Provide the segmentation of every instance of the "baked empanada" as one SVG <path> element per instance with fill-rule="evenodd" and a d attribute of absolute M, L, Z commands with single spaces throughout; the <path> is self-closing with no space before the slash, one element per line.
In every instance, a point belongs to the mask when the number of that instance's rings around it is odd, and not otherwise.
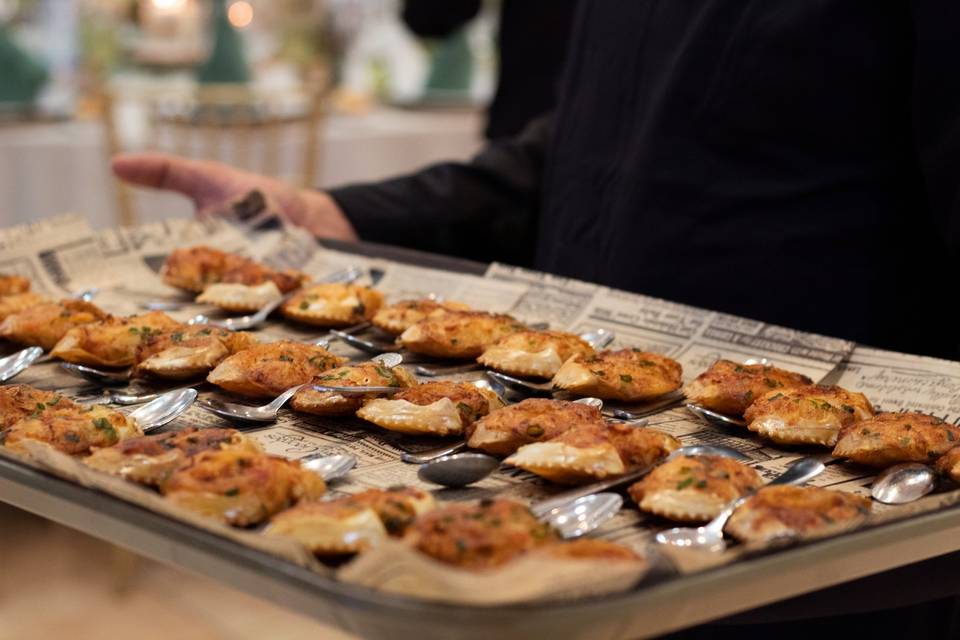
<path fill-rule="evenodd" d="M 589 424 L 575 429 L 569 430 L 550 440 L 521 446 L 515 453 L 506 459 L 506 463 L 525 470 L 558 484 L 579 484 L 621 475 L 629 471 L 649 465 L 665 457 L 681 445 L 677 439 L 660 431 L 621 424 L 610 424 L 598 425 Z"/>
<path fill-rule="evenodd" d="M 428 298 L 414 300 L 406 300 L 385 306 L 378 310 L 371 321 L 374 326 L 389 334 L 396 336 L 401 334 L 408 328 L 417 322 L 429 317 L 438 317 L 452 311 L 462 311 L 471 310 L 467 304 L 451 301 L 439 301 Z"/>
<path fill-rule="evenodd" d="M 259 339 L 250 332 L 236 332 L 201 324 L 177 326 L 150 333 L 137 347 L 135 373 L 167 379 L 186 379 L 199 377 L 208 373 L 229 356 L 257 344 Z"/>
<path fill-rule="evenodd" d="M 109 447 L 96 450 L 82 461 L 90 467 L 148 486 L 158 486 L 192 456 L 206 450 L 227 447 L 237 447 L 252 452 L 260 451 L 254 440 L 246 438 L 237 430 L 217 428 L 188 428 L 182 430 L 129 438 Z"/>
<path fill-rule="evenodd" d="M 401 366 L 390 368 L 375 362 L 370 362 L 353 365 L 347 365 L 330 370 L 314 378 L 312 382 L 316 384 L 338 386 L 378 386 L 411 387 L 417 384 L 416 378 Z M 370 395 L 342 395 L 337 393 L 319 391 L 311 387 L 305 387 L 296 393 L 291 401 L 292 408 L 297 411 L 321 415 L 349 415 L 355 413 L 365 401 L 376 396 Z"/>
<path fill-rule="evenodd" d="M 360 493 L 327 501 L 304 502 L 273 517 L 264 534 L 289 537 L 297 540 L 317 555 L 337 555 L 357 553 L 376 546 L 389 536 L 401 536 L 420 514 L 427 512 L 435 506 L 435 501 L 430 493 L 415 488 L 400 487 L 383 490 L 370 489 Z"/>
<path fill-rule="evenodd" d="M 62 337 L 71 329 L 75 327 L 106 319 L 108 315 L 93 304 L 80 300 L 67 299 L 57 302 L 42 303 L 6 317 L 0 324 L 0 337 L 28 346 L 39 346 L 46 350 L 51 350 Z"/>
<path fill-rule="evenodd" d="M 9 316 L 26 310 L 37 305 L 49 302 L 50 300 L 44 296 L 33 292 L 25 292 L 23 293 L 0 296 L 0 321 L 4 320 Z"/>
<path fill-rule="evenodd" d="M 937 459 L 935 466 L 936 470 L 943 475 L 947 476 L 955 482 L 960 483 L 960 445 L 952 448 Z"/>
<path fill-rule="evenodd" d="M 357 412 L 357 416 L 385 429 L 404 433 L 441 436 L 462 434 L 468 425 L 502 405 L 495 393 L 487 389 L 481 389 L 471 384 L 446 381 L 436 381 L 418 385 L 402 390 L 389 399 L 379 398 L 367 401 Z"/>
<path fill-rule="evenodd" d="M 140 315 L 127 317 L 117 317 L 111 316 L 104 320 L 71 328 L 57 343 L 50 354 L 68 362 L 99 366 L 116 367 L 125 367 L 135 364 L 137 348 L 154 333 L 182 325 L 162 312 L 155 311 Z"/>
<path fill-rule="evenodd" d="M 288 341 L 280 341 L 272 343 L 258 344 L 238 352 L 224 359 L 206 378 L 209 382 L 231 392 L 250 397 L 274 397 L 292 387 L 310 382 L 316 375 L 343 364 L 346 360 L 333 354 L 321 347 L 304 343 Z"/>
<path fill-rule="evenodd" d="M 383 303 L 383 295 L 378 291 L 357 284 L 330 283 L 310 286 L 299 292 L 282 305 L 281 312 L 286 318 L 311 325 L 326 327 L 337 327 L 357 324 L 371 319 Z"/>
<path fill-rule="evenodd" d="M 549 525 L 539 522 L 524 505 L 508 500 L 497 499 L 470 503 L 452 503 L 441 506 L 417 518 L 405 539 L 417 550 L 439 561 L 467 569 L 482 570 L 500 566 L 525 553 L 558 541 L 557 534 Z"/>
<path fill-rule="evenodd" d="M 513 333 L 499 340 L 484 351 L 477 360 L 480 364 L 511 375 L 545 378 L 552 378 L 566 361 L 574 356 L 590 356 L 595 353 L 590 344 L 575 334 L 558 331 L 540 331 L 527 330 Z"/>
<path fill-rule="evenodd" d="M 217 283 L 229 283 L 245 285 L 258 285 L 271 281 L 281 293 L 287 293 L 300 287 L 309 279 L 307 275 L 294 270 L 278 271 L 245 257 L 228 253 L 207 246 L 195 246 L 175 250 L 169 254 L 160 272 L 163 281 L 171 286 L 198 293 L 204 291 L 209 285 Z"/>
<path fill-rule="evenodd" d="M 574 402 L 537 398 L 531 398 L 492 412 L 474 423 L 467 429 L 469 447 L 495 455 L 508 455 L 514 453 L 519 447 L 535 442 L 549 440 L 571 429 L 579 428 L 585 425 L 604 425 L 600 410 L 595 407 Z"/>
<path fill-rule="evenodd" d="M 779 444 L 810 444 L 834 446 L 842 428 L 874 416 L 873 407 L 864 394 L 849 391 L 837 386 L 810 385 L 787 389 L 771 391 L 761 396 L 750 405 L 743 415 L 749 429 Z"/>
<path fill-rule="evenodd" d="M 717 516 L 729 502 L 759 488 L 764 483 L 756 470 L 730 458 L 718 456 L 679 456 L 660 465 L 645 477 L 630 487 L 628 491 L 631 497 L 643 511 L 681 522 L 706 522 Z"/>
<path fill-rule="evenodd" d="M 758 543 L 769 542 L 779 538 L 808 538 L 833 534 L 856 526 L 870 513 L 871 504 L 868 499 L 855 494 L 815 487 L 778 485 L 761 488 L 755 495 L 748 498 L 732 515 L 725 528 L 726 533 L 743 542 Z"/>
<path fill-rule="evenodd" d="M 486 349 L 509 334 L 528 329 L 524 325 L 508 315 L 474 311 L 448 312 L 436 317 L 429 317 L 412 325 L 399 336 L 398 342 L 413 352 L 441 358 L 472 359 L 479 357 Z"/>
<path fill-rule="evenodd" d="M 5 296 L 25 293 L 30 290 L 31 284 L 27 278 L 17 275 L 12 275 L 0 274 L 0 296 Z"/>
<path fill-rule="evenodd" d="M 209 304 L 229 312 L 244 313 L 257 311 L 269 304 L 279 301 L 283 295 L 273 282 L 266 282 L 256 285 L 248 285 L 232 283 L 219 283 L 208 285 L 196 299 L 196 303 Z"/>
<path fill-rule="evenodd" d="M 936 459 L 960 443 L 960 427 L 933 416 L 915 412 L 900 413 L 878 413 L 874 417 L 853 424 L 842 429 L 832 455 L 866 465 L 884 467 L 903 462 L 915 462 L 928 463 Z"/>
<path fill-rule="evenodd" d="M 258 523 L 301 500 L 319 498 L 325 491 L 325 483 L 319 475 L 301 468 L 298 462 L 237 448 L 223 448 L 203 451 L 193 456 L 166 479 L 160 486 L 161 492 L 172 502 L 197 513 L 238 526 L 246 526 Z"/>
<path fill-rule="evenodd" d="M 57 407 L 62 401 L 63 405 L 79 410 L 84 407 L 63 395 L 56 392 L 41 390 L 28 385 L 20 384 L 12 384 L 10 385 L 0 385 L 0 431 L 4 431 L 15 423 L 34 414 L 38 414 L 49 407 Z"/>
<path fill-rule="evenodd" d="M 741 416 L 756 399 L 773 390 L 785 390 L 814 383 L 806 376 L 767 365 L 757 364 L 740 364 L 727 360 L 719 360 L 684 387 L 684 393 L 689 401 L 717 412 L 731 416 Z"/>
<path fill-rule="evenodd" d="M 24 440 L 42 441 L 69 455 L 85 455 L 94 448 L 111 446 L 124 439 L 141 435 L 140 429 L 133 420 L 123 414 L 101 405 L 82 406 L 62 397 L 39 403 L 33 413 L 13 423 L 1 432 L 2 444 L 16 450 Z"/>
<path fill-rule="evenodd" d="M 553 378 L 553 385 L 557 388 L 566 390 L 577 395 L 629 402 L 649 401 L 677 390 L 681 385 L 682 368 L 679 363 L 668 357 L 635 349 L 625 349 L 616 351 L 602 351 L 592 355 L 576 355 L 564 362 Z"/>

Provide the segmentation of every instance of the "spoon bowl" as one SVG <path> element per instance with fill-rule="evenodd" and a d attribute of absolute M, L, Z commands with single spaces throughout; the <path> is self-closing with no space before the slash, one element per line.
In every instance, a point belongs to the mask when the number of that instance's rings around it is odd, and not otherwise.
<path fill-rule="evenodd" d="M 350 346 L 366 353 L 377 354 L 397 352 L 402 350 L 401 346 L 394 343 L 376 340 L 371 340 L 360 338 L 345 331 L 333 329 L 330 332 L 331 337 L 338 339 Z"/>
<path fill-rule="evenodd" d="M 298 391 L 308 385 L 302 384 L 286 390 L 269 403 L 259 406 L 253 406 L 230 402 L 216 398 L 209 398 L 198 402 L 198 406 L 225 419 L 259 423 L 266 423 L 275 422 L 280 408 Z"/>
<path fill-rule="evenodd" d="M 550 524 L 565 539 L 571 539 L 580 537 L 598 528 L 617 514 L 622 506 L 624 500 L 619 494 L 606 492 L 602 492 L 585 496 L 550 510 L 540 517 L 541 521 Z"/>
<path fill-rule="evenodd" d="M 305 469 L 313 472 L 322 477 L 328 483 L 346 476 L 357 465 L 357 458 L 349 454 L 338 454 L 326 456 L 307 456 L 300 459 L 301 467 Z"/>
<path fill-rule="evenodd" d="M 129 415 L 141 428 L 145 434 L 167 424 L 179 416 L 194 403 L 198 394 L 195 389 L 187 388 L 167 392 L 133 411 Z"/>
<path fill-rule="evenodd" d="M 918 463 L 902 463 L 890 467 L 881 472 L 874 481 L 871 490 L 871 496 L 876 500 L 885 504 L 904 504 L 920 499 L 934 490 L 937 482 L 936 472 L 929 466 Z"/>
<path fill-rule="evenodd" d="M 479 453 L 456 453 L 437 458 L 422 465 L 418 471 L 418 477 L 423 481 L 451 488 L 460 488 L 477 482 L 487 477 L 500 466 L 500 461 L 492 456 Z"/>
<path fill-rule="evenodd" d="M 40 358 L 44 353 L 42 347 L 34 346 L 20 350 L 15 353 L 0 359 L 0 383 L 5 383 L 21 373 Z"/>
<path fill-rule="evenodd" d="M 131 369 L 125 369 L 113 371 L 101 369 L 82 364 L 72 363 L 61 363 L 60 366 L 63 370 L 97 384 L 107 386 L 127 385 L 131 379 Z"/>

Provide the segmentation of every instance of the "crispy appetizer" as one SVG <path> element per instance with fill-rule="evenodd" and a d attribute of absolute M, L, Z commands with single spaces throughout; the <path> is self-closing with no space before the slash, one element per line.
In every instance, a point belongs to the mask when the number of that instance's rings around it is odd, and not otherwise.
<path fill-rule="evenodd" d="M 652 472 L 629 488 L 629 493 L 642 511 L 681 522 L 706 522 L 715 517 L 731 501 L 757 489 L 763 484 L 761 477 L 754 469 L 727 457 L 715 456 L 679 456 L 657 467 Z"/>
<path fill-rule="evenodd" d="M 22 312 L 37 305 L 49 302 L 49 298 L 33 292 L 26 292 L 22 293 L 0 296 L 0 321 L 4 320 L 9 316 Z"/>
<path fill-rule="evenodd" d="M 599 538 L 580 538 L 575 540 L 561 542 L 547 545 L 536 551 L 554 558 L 580 560 L 605 560 L 617 562 L 635 562 L 644 560 L 635 551 L 623 545 Z"/>
<path fill-rule="evenodd" d="M 209 304 L 229 312 L 240 313 L 255 312 L 268 305 L 278 302 L 284 296 L 272 281 L 254 285 L 249 285 L 233 283 L 218 283 L 209 285 L 196 299 L 197 303 Z"/>
<path fill-rule="evenodd" d="M 135 352 L 135 374 L 178 380 L 200 377 L 208 373 L 230 355 L 258 344 L 257 336 L 248 332 L 235 332 L 202 324 L 188 325 L 184 324 L 151 332 L 142 339 Z"/>
<path fill-rule="evenodd" d="M 375 361 L 352 365 L 347 365 L 330 370 L 312 380 L 313 384 L 340 386 L 374 386 L 411 387 L 417 384 L 416 378 L 400 365 L 391 369 Z M 305 387 L 296 393 L 291 401 L 292 408 L 297 411 L 321 415 L 349 415 L 355 413 L 365 401 L 376 396 L 368 395 L 343 395 L 333 392 L 323 392 L 310 387 Z"/>
<path fill-rule="evenodd" d="M 159 486 L 177 469 L 185 464 L 190 457 L 207 450 L 227 447 L 243 449 L 255 453 L 260 451 L 254 440 L 248 439 L 235 429 L 211 428 L 188 428 L 183 430 L 129 438 L 109 447 L 96 450 L 83 461 L 88 466 L 147 486 Z"/>
<path fill-rule="evenodd" d="M 943 475 L 949 477 L 955 482 L 960 482 L 960 445 L 952 448 L 943 455 L 937 459 L 935 466 L 936 470 Z"/>
<path fill-rule="evenodd" d="M 344 363 L 346 359 L 334 355 L 322 347 L 291 341 L 280 341 L 271 343 L 254 345 L 224 359 L 206 378 L 209 382 L 231 392 L 250 397 L 274 397 L 292 387 L 310 382 L 315 376 Z"/>
<path fill-rule="evenodd" d="M 841 429 L 854 423 L 872 417 L 874 413 L 872 406 L 864 394 L 849 391 L 837 386 L 810 385 L 787 389 L 771 391 L 761 396 L 750 405 L 743 415 L 749 429 L 779 444 L 811 444 L 834 447 Z"/>
<path fill-rule="evenodd" d="M 579 403 L 547 399 L 531 398 L 495 411 L 477 421 L 468 430 L 468 446 L 495 455 L 510 455 L 523 445 L 552 439 L 569 430 L 579 428 L 585 425 L 604 425 L 603 419 L 598 408 Z"/>
<path fill-rule="evenodd" d="M 572 392 L 577 395 L 630 402 L 645 402 L 662 396 L 681 388 L 682 365 L 672 359 L 658 354 L 645 352 L 635 349 L 624 349 L 617 351 L 604 351 L 591 355 L 576 355 L 564 362 L 553 378 L 554 387 Z"/>
<path fill-rule="evenodd" d="M 221 448 L 199 452 L 160 484 L 160 491 L 171 501 L 192 511 L 238 526 L 249 526 L 260 522 L 301 500 L 319 498 L 325 491 L 325 483 L 319 475 L 303 469 L 298 462 L 238 448 Z"/>
<path fill-rule="evenodd" d="M 870 512 L 871 504 L 868 499 L 851 493 L 820 488 L 778 485 L 763 488 L 744 502 L 733 514 L 725 527 L 725 531 L 742 542 L 762 543 L 781 538 L 801 538 L 827 535 L 851 528 L 862 522 Z"/>
<path fill-rule="evenodd" d="M 383 296 L 380 292 L 361 285 L 337 283 L 335 284 L 322 284 L 311 286 L 297 293 L 281 306 L 281 312 L 286 318 L 308 324 L 325 327 L 338 327 L 351 325 L 370 320 L 381 306 L 383 302 Z"/>
<path fill-rule="evenodd" d="M 525 326 L 509 315 L 488 313 L 477 311 L 448 312 L 436 317 L 428 317 L 412 325 L 399 336 L 398 342 L 412 352 L 443 358 L 470 359 L 479 357 L 484 351 L 499 340 L 512 333 L 526 330 Z"/>
<path fill-rule="evenodd" d="M 25 293 L 30 290 L 31 284 L 27 278 L 17 275 L 12 275 L 0 274 L 0 296 L 6 296 Z"/>
<path fill-rule="evenodd" d="M 551 440 L 522 446 L 504 461 L 558 484 L 579 484 L 621 475 L 629 471 L 650 465 L 663 458 L 680 446 L 679 441 L 667 434 L 651 429 L 640 428 L 622 424 L 609 424 L 597 425 L 590 424 L 564 432 Z"/>
<path fill-rule="evenodd" d="M 689 401 L 729 416 L 742 416 L 747 409 L 756 399 L 773 390 L 784 390 L 813 384 L 811 379 L 806 376 L 767 365 L 757 364 L 740 364 L 727 360 L 719 360 L 685 387 L 684 392 Z"/>
<path fill-rule="evenodd" d="M 588 357 L 594 355 L 594 349 L 584 340 L 575 334 L 558 331 L 540 331 L 526 330 L 513 333 L 499 340 L 483 352 L 478 359 L 480 364 L 511 375 L 545 378 L 552 378 L 566 361 L 574 356 Z"/>
<path fill-rule="evenodd" d="M 140 430 L 136 423 L 123 414 L 100 405 L 82 406 L 61 396 L 55 396 L 46 402 L 37 403 L 34 412 L 10 425 L 1 432 L 3 445 L 16 450 L 24 440 L 42 441 L 69 455 L 86 455 L 94 448 L 111 446 L 124 439 L 140 435 Z"/>
<path fill-rule="evenodd" d="M 404 433 L 441 436 L 462 434 L 469 425 L 502 405 L 495 393 L 487 389 L 481 389 L 469 383 L 459 383 L 447 381 L 436 381 L 418 385 L 402 390 L 389 399 L 379 398 L 367 401 L 357 412 L 357 416 L 385 429 Z"/>
<path fill-rule="evenodd" d="M 933 416 L 915 412 L 901 413 L 878 413 L 874 417 L 852 424 L 841 431 L 833 452 L 834 456 L 848 459 L 861 464 L 878 467 L 884 467 L 903 462 L 918 462 L 925 463 L 933 461 L 960 443 L 960 427 Z"/>
<path fill-rule="evenodd" d="M 0 324 L 0 337 L 28 346 L 39 346 L 46 350 L 51 350 L 68 331 L 75 327 L 106 319 L 108 315 L 93 304 L 81 300 L 65 299 L 60 301 L 38 304 L 18 313 L 7 316 Z"/>
<path fill-rule="evenodd" d="M 439 561 L 467 569 L 480 570 L 498 567 L 527 552 L 558 541 L 557 534 L 547 525 L 538 521 L 524 505 L 507 500 L 482 500 L 478 503 L 451 503 L 430 511 L 416 519 L 406 539 L 417 550 Z"/>
<path fill-rule="evenodd" d="M 467 304 L 451 301 L 439 301 L 428 298 L 414 300 L 404 300 L 384 307 L 377 311 L 371 321 L 374 326 L 391 335 L 398 336 L 415 323 L 427 318 L 438 317 L 452 311 L 462 311 L 471 310 Z"/>
<path fill-rule="evenodd" d="M 97 366 L 124 367 L 135 364 L 137 348 L 152 335 L 164 329 L 173 329 L 181 324 L 161 312 L 155 311 L 144 314 L 122 318 L 111 316 L 104 320 L 71 328 L 57 343 L 51 352 L 52 356 L 70 362 Z"/>
<path fill-rule="evenodd" d="M 337 555 L 358 553 L 378 545 L 389 536 L 401 537 L 413 523 L 418 516 L 434 508 L 435 502 L 431 493 L 410 487 L 395 487 L 384 490 L 370 489 L 357 494 L 326 501 L 304 502 L 273 517 L 270 524 L 265 531 L 267 535 L 291 537 L 297 540 L 317 555 Z"/>
<path fill-rule="evenodd" d="M 40 390 L 28 385 L 18 384 L 0 386 L 0 431 L 4 431 L 17 422 L 34 414 L 38 414 L 49 407 L 57 407 L 62 401 L 67 406 L 78 409 L 82 406 L 56 392 Z"/>
<path fill-rule="evenodd" d="M 309 279 L 305 274 L 292 270 L 278 271 L 245 257 L 204 246 L 176 249 L 167 258 L 160 272 L 163 281 L 171 286 L 197 293 L 203 292 L 210 284 L 227 283 L 253 286 L 271 282 L 281 294 L 285 294 L 302 286 Z"/>

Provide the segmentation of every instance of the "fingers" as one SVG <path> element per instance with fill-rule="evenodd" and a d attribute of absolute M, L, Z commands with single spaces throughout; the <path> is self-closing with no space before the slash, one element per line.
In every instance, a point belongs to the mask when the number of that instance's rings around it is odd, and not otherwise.
<path fill-rule="evenodd" d="M 222 192 L 225 186 L 230 180 L 230 170 L 216 163 L 198 161 L 161 153 L 141 153 L 139 154 L 117 154 L 112 161 L 113 172 L 120 178 L 135 185 L 175 191 L 201 202 Z"/>

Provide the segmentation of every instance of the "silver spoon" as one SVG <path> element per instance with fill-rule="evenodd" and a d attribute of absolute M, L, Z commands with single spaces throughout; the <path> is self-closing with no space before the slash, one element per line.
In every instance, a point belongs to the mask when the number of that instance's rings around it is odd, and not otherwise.
<path fill-rule="evenodd" d="M 606 492 L 584 496 L 564 505 L 554 508 L 539 518 L 543 522 L 550 524 L 565 540 L 580 537 L 598 528 L 617 514 L 622 506 L 624 500 L 619 494 Z"/>
<path fill-rule="evenodd" d="M 340 340 L 350 346 L 367 353 L 376 354 L 401 351 L 403 347 L 394 343 L 364 339 L 341 330 L 330 330 L 330 335 Z"/>
<path fill-rule="evenodd" d="M 412 464 L 424 464 L 432 461 L 461 451 L 467 448 L 467 442 L 465 438 L 454 443 L 416 453 L 405 452 L 401 453 L 401 461 Z M 592 406 L 602 410 L 603 404 L 602 400 L 595 398 L 584 398 L 575 402 Z M 484 381 L 476 381 L 474 385 L 479 386 Z"/>
<path fill-rule="evenodd" d="M 691 549 L 720 552 L 727 548 L 723 535 L 723 530 L 727 522 L 737 508 L 755 492 L 751 492 L 732 501 L 709 523 L 700 527 L 682 527 L 674 528 L 658 533 L 655 538 L 658 543 Z M 801 484 L 823 472 L 825 468 L 822 462 L 813 458 L 802 458 L 794 463 L 765 486 L 793 484 Z"/>
<path fill-rule="evenodd" d="M 711 423 L 746 428 L 746 421 L 723 414 L 693 403 L 686 403 L 686 408 L 697 417 L 706 422 Z"/>
<path fill-rule="evenodd" d="M 874 480 L 871 490 L 871 496 L 876 500 L 885 504 L 903 504 L 917 500 L 932 492 L 936 486 L 937 477 L 933 469 L 926 465 L 918 463 L 902 463 L 890 467 L 882 471 Z"/>
<path fill-rule="evenodd" d="M 167 392 L 162 391 L 137 394 L 111 390 L 104 393 L 105 403 L 124 406 L 135 405 L 150 402 Z M 199 382 L 195 384 L 179 387 L 172 390 L 188 389 L 203 383 Z"/>
<path fill-rule="evenodd" d="M 308 384 L 301 384 L 286 390 L 269 403 L 259 406 L 250 406 L 226 401 L 215 398 L 210 398 L 199 401 L 198 406 L 214 414 L 229 420 L 239 420 L 251 422 L 275 422 L 280 408 L 297 392 Z"/>
<path fill-rule="evenodd" d="M 124 385 L 130 383 L 132 370 L 128 368 L 123 370 L 111 371 L 97 368 L 86 365 L 74 363 L 60 363 L 61 368 L 70 373 L 95 383 L 108 386 Z"/>
<path fill-rule="evenodd" d="M 163 393 L 155 399 L 131 412 L 128 417 L 134 420 L 140 427 L 143 433 L 147 433 L 167 424 L 176 418 L 194 403 L 198 394 L 195 389 L 180 389 Z"/>
<path fill-rule="evenodd" d="M 187 325 L 206 324 L 219 328 L 233 331 L 246 330 L 257 326 L 264 322 L 270 314 L 282 304 L 292 297 L 293 292 L 264 305 L 260 310 L 252 314 L 222 319 L 212 319 L 204 314 L 198 314 L 187 321 Z"/>
<path fill-rule="evenodd" d="M 74 299 L 79 300 L 86 302 L 91 302 L 97 295 L 100 291 L 98 287 L 91 287 L 71 294 L 70 297 Z"/>
<path fill-rule="evenodd" d="M 443 456 L 430 461 L 422 465 L 418 471 L 418 477 L 423 481 L 451 488 L 460 488 L 484 479 L 500 466 L 500 461 L 496 458 L 486 454 L 469 452 Z"/>
<path fill-rule="evenodd" d="M 535 515 L 542 515 L 557 507 L 565 505 L 578 498 L 595 493 L 602 492 L 635 482 L 646 475 L 661 463 L 679 456 L 687 456 L 710 455 L 728 457 L 745 462 L 751 460 L 748 456 L 733 448 L 721 445 L 687 445 L 677 449 L 662 460 L 648 466 L 621 476 L 584 485 L 562 492 L 550 498 L 542 500 L 532 505 L 531 510 Z"/>
<path fill-rule="evenodd" d="M 3 358 L 0 358 L 0 383 L 4 383 L 13 378 L 23 371 L 40 358 L 44 353 L 42 348 L 38 346 L 34 346 L 23 349 Z"/>
<path fill-rule="evenodd" d="M 339 479 L 347 475 L 357 465 L 357 458 L 349 454 L 337 454 L 328 456 L 310 455 L 299 459 L 302 468 L 313 472 L 320 476 L 328 483 L 334 480 Z"/>
<path fill-rule="evenodd" d="M 139 302 L 138 307 L 147 311 L 161 311 L 166 312 L 179 310 L 188 304 L 183 302 L 158 300 Z"/>

